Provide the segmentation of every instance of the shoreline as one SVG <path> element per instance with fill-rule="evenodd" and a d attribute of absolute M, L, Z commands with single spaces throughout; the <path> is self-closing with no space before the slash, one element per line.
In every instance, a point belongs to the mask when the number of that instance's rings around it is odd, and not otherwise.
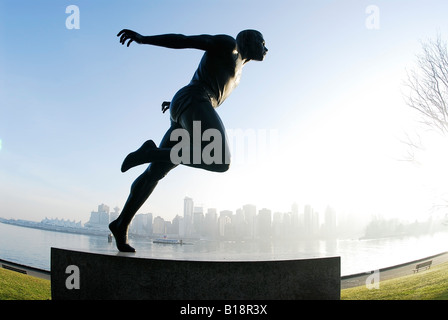
<path fill-rule="evenodd" d="M 74 234 L 96 236 L 106 236 L 110 234 L 110 230 L 102 230 L 83 227 L 81 228 L 66 227 L 62 226 L 46 225 L 39 222 L 29 221 L 7 220 L 3 218 L 0 218 L 0 223 L 21 227 L 41 230 L 48 231 L 65 233 Z"/>

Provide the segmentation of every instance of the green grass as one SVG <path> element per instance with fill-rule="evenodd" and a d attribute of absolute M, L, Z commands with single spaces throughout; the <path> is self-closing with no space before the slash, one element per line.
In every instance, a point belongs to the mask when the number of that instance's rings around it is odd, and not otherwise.
<path fill-rule="evenodd" d="M 0 300 L 47 300 L 51 299 L 51 288 L 50 281 L 4 269 L 0 269 Z"/>
<path fill-rule="evenodd" d="M 448 300 L 448 263 L 444 263 L 437 266 L 434 266 L 427 270 L 417 273 L 395 279 L 380 281 L 379 288 L 369 290 L 366 286 L 344 289 L 341 292 L 341 299 L 344 300 Z"/>

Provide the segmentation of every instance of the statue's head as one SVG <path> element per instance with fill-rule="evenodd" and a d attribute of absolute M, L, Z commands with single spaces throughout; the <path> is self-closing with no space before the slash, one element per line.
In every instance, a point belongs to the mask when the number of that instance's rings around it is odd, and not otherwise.
<path fill-rule="evenodd" d="M 265 46 L 265 42 L 263 36 L 259 31 L 255 30 L 242 30 L 237 36 L 236 40 L 238 47 L 243 59 L 250 60 L 263 61 L 264 58 L 268 50 Z"/>

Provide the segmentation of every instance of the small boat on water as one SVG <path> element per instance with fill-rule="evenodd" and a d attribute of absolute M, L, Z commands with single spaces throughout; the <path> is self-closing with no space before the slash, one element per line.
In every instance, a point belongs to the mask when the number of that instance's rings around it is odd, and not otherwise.
<path fill-rule="evenodd" d="M 164 244 L 178 244 L 182 245 L 183 243 L 183 241 L 178 239 L 171 239 L 163 238 L 159 238 L 154 240 L 153 239 L 153 243 Z"/>

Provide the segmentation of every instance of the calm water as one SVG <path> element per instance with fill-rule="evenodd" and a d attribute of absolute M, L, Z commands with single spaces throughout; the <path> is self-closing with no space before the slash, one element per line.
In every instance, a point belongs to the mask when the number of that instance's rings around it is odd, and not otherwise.
<path fill-rule="evenodd" d="M 399 264 L 448 251 L 448 233 L 439 233 L 434 235 L 388 239 L 366 240 L 299 241 L 291 242 L 282 241 L 270 243 L 238 242 L 194 241 L 192 245 L 168 245 L 154 244 L 149 241 L 141 240 L 130 240 L 131 244 L 137 249 L 139 256 L 167 259 L 212 260 L 282 260 L 337 256 L 341 256 L 341 274 L 346 275 L 374 270 Z M 115 246 L 107 241 L 107 237 L 81 235 L 47 231 L 16 226 L 0 223 L 0 259 L 6 260 L 43 269 L 50 270 L 50 248 L 54 247 L 78 249 L 93 251 L 117 253 Z"/>

